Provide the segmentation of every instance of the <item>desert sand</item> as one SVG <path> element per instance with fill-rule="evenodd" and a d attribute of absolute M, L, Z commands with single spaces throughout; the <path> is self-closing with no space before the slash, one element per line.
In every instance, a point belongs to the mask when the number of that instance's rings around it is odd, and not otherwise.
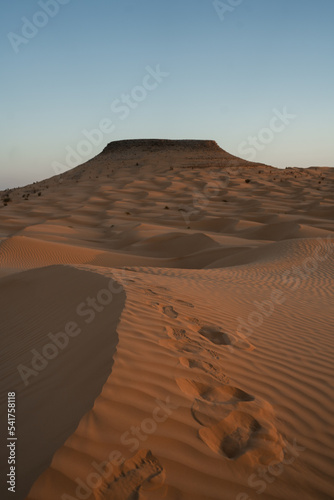
<path fill-rule="evenodd" d="M 322 167 L 280 169 L 241 160 L 220 149 L 214 141 L 133 140 L 111 143 L 95 158 L 74 169 L 32 185 L 0 193 L 0 285 L 3 358 L 1 366 L 2 402 L 9 391 L 16 391 L 18 452 L 16 498 L 32 500 L 170 500 L 327 500 L 334 498 L 333 368 L 334 282 L 334 169 Z"/>

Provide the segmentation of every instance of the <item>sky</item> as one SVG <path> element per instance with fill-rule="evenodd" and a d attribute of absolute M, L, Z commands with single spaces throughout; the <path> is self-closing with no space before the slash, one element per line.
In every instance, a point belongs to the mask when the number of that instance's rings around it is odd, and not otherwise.
<path fill-rule="evenodd" d="M 0 61 L 2 67 L 0 117 L 1 148 L 0 157 L 0 189 L 11 188 L 47 178 L 70 169 L 96 155 L 111 141 L 136 138 L 212 139 L 231 154 L 250 160 L 280 167 L 334 166 L 333 118 L 334 114 L 334 33 L 333 28 L 334 0 L 105 0 L 16 0 L 3 4 L 0 22 Z"/>

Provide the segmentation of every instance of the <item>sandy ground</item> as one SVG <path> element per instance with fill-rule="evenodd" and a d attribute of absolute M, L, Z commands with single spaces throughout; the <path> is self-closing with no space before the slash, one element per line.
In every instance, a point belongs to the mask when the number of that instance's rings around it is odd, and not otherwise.
<path fill-rule="evenodd" d="M 2 402 L 9 391 L 16 391 L 18 452 L 16 498 L 32 500 L 170 500 L 318 500 L 334 499 L 333 365 L 334 285 L 334 170 L 325 167 L 277 169 L 236 159 L 210 141 L 129 141 L 111 144 L 98 157 L 75 169 L 42 182 L 0 194 L 0 288 L 3 361 L 1 365 Z"/>

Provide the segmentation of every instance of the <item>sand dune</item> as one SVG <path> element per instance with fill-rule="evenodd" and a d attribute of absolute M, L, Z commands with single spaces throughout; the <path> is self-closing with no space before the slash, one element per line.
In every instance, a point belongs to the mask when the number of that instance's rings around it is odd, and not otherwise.
<path fill-rule="evenodd" d="M 333 499 L 333 371 L 334 277 L 333 170 L 322 168 L 280 170 L 239 160 L 209 141 L 142 141 L 112 142 L 98 157 L 75 169 L 45 181 L 6 193 L 12 200 L 0 209 L 0 292 L 5 361 L 0 369 L 4 392 L 15 389 L 19 403 L 18 423 L 20 483 L 17 498 L 30 500 L 117 499 L 251 500 L 260 495 L 267 500 Z"/>
<path fill-rule="evenodd" d="M 116 294 L 107 314 L 102 312 L 95 318 L 92 326 L 84 321 L 82 314 L 89 310 L 88 305 L 81 307 L 92 292 L 107 289 L 112 278 L 103 277 L 98 274 L 59 265 L 20 273 L 1 279 L 0 293 L 2 307 L 6 314 L 2 314 L 2 334 L 5 347 L 3 351 L 6 359 L 1 368 L 1 378 L 7 387 L 11 387 L 20 394 L 17 420 L 20 448 L 20 465 L 25 473 L 20 479 L 19 494 L 23 498 L 23 492 L 28 492 L 32 477 L 37 477 L 51 461 L 53 454 L 76 428 L 83 414 L 91 408 L 111 370 L 117 339 L 116 326 L 125 300 L 124 291 Z M 116 287 L 116 282 L 111 281 L 112 285 Z"/>

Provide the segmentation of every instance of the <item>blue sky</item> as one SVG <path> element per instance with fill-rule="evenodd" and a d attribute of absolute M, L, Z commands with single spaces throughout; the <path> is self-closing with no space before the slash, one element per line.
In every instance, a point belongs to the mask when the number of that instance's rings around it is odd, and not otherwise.
<path fill-rule="evenodd" d="M 97 154 L 111 141 L 130 138 L 171 138 L 214 139 L 224 149 L 235 155 L 280 167 L 322 165 L 333 166 L 334 67 L 333 0 L 181 0 L 36 0 L 17 0 L 3 5 L 0 24 L 2 76 L 1 85 L 0 131 L 2 139 L 0 189 L 47 178 Z M 152 72 L 163 74 L 154 78 Z"/>

